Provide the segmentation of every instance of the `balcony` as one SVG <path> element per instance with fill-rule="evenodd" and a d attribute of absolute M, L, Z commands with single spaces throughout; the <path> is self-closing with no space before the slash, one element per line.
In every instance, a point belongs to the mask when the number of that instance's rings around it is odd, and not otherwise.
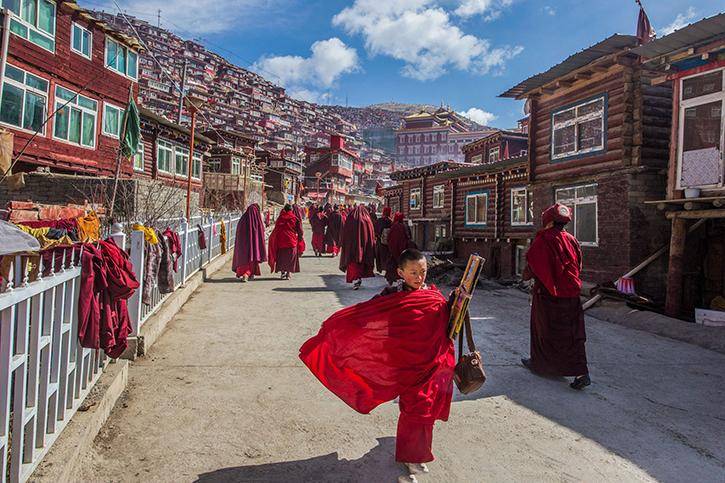
<path fill-rule="evenodd" d="M 217 173 L 209 172 L 204 172 L 204 186 L 207 190 L 224 191 L 229 192 L 236 191 L 243 192 L 245 187 L 245 176 L 240 174 Z M 249 179 L 247 179 L 247 184 L 251 183 Z"/>

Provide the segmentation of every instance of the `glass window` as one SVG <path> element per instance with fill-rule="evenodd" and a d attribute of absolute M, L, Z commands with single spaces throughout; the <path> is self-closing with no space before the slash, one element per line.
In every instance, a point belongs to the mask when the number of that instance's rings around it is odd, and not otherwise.
<path fill-rule="evenodd" d="M 188 176 L 189 151 L 183 148 L 175 147 L 175 173 L 184 176 Z"/>
<path fill-rule="evenodd" d="M 499 161 L 500 159 L 500 148 L 501 147 L 497 146 L 496 147 L 492 147 L 489 151 L 489 163 Z"/>
<path fill-rule="evenodd" d="M 445 199 L 445 189 L 444 185 L 438 185 L 433 187 L 433 208 L 443 208 Z"/>
<path fill-rule="evenodd" d="M 30 130 L 41 134 L 45 133 L 44 125 L 46 120 L 46 114 L 48 94 L 48 81 L 6 63 L 6 75 L 2 87 L 2 94 L 0 98 L 0 122 L 19 128 Z"/>
<path fill-rule="evenodd" d="M 202 163 L 202 157 L 200 153 L 195 153 L 193 157 L 192 164 L 192 178 L 197 179 L 201 179 Z"/>
<path fill-rule="evenodd" d="M 26 39 L 47 50 L 55 52 L 56 4 L 49 0 L 2 0 L 2 6 L 7 8 L 15 15 L 11 20 L 11 32 Z"/>
<path fill-rule="evenodd" d="M 485 225 L 487 222 L 488 193 L 474 193 L 466 196 L 466 211 L 465 215 L 466 225 Z"/>
<path fill-rule="evenodd" d="M 598 212 L 597 187 L 596 183 L 590 185 L 586 185 L 560 189 L 556 189 L 556 202 L 566 205 L 572 210 L 572 222 L 567 225 L 567 229 L 575 236 L 582 245 L 587 246 L 597 246 L 598 242 L 598 229 L 597 210 Z"/>
<path fill-rule="evenodd" d="M 420 207 L 421 189 L 419 188 L 414 188 L 410 190 L 410 209 L 419 209 Z"/>
<path fill-rule="evenodd" d="M 138 61 L 138 57 L 137 53 L 122 45 L 109 37 L 106 37 L 106 67 L 132 79 L 137 79 Z"/>
<path fill-rule="evenodd" d="M 162 140 L 158 140 L 157 145 L 157 169 L 162 172 L 167 173 L 171 173 L 171 161 L 174 151 L 174 145 L 167 141 Z"/>
<path fill-rule="evenodd" d="M 136 153 L 133 157 L 133 166 L 134 170 L 139 171 L 144 171 L 145 167 L 144 150 L 144 144 L 142 139 L 140 139 L 138 147 Z"/>
<path fill-rule="evenodd" d="M 605 96 L 596 99 L 585 102 L 573 107 L 553 113 L 552 118 L 553 131 L 551 151 L 553 160 L 571 156 L 604 150 L 604 120 Z"/>
<path fill-rule="evenodd" d="M 533 221 L 533 206 L 530 192 L 525 188 L 511 189 L 511 225 L 522 225 L 531 224 Z"/>
<path fill-rule="evenodd" d="M 77 24 L 73 22 L 72 26 L 71 45 L 71 49 L 75 52 L 89 59 L 91 58 L 92 44 L 92 39 L 91 32 Z"/>
<path fill-rule="evenodd" d="M 240 158 L 236 157 L 232 157 L 231 168 L 231 174 L 239 175 L 241 172 L 241 162 Z"/>
<path fill-rule="evenodd" d="M 103 127 L 103 133 L 111 137 L 120 137 L 122 119 L 125 111 L 120 108 L 104 102 Z"/>
<path fill-rule="evenodd" d="M 719 70 L 714 72 L 682 80 L 682 100 L 686 100 L 712 94 L 723 91 L 723 70 Z"/>
<path fill-rule="evenodd" d="M 55 92 L 56 100 L 55 106 L 57 111 L 55 117 L 54 137 L 63 140 L 89 148 L 95 148 L 97 109 L 97 101 L 75 93 L 57 85 Z"/>

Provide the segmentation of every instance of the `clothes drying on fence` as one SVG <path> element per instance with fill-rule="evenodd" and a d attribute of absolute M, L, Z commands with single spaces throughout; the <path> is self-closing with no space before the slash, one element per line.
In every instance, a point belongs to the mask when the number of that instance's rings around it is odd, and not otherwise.
<path fill-rule="evenodd" d="M 158 272 L 158 286 L 161 294 L 165 294 L 172 293 L 175 289 L 175 285 L 172 271 L 174 266 L 174 263 L 171 246 L 172 242 L 170 238 L 160 232 L 156 232 L 160 241 L 159 245 L 161 249 Z"/>
<path fill-rule="evenodd" d="M 154 245 L 159 243 L 159 241 L 154 228 L 148 227 L 138 223 L 134 223 L 131 228 L 136 231 L 140 231 L 144 232 L 144 237 L 146 242 Z"/>
<path fill-rule="evenodd" d="M 5 255 L 30 252 L 38 251 L 40 248 L 40 242 L 33 236 L 12 223 L 0 220 L 0 255 Z"/>
<path fill-rule="evenodd" d="M 220 239 L 221 253 L 222 255 L 226 254 L 227 250 L 227 243 L 226 226 L 224 221 L 220 220 L 219 222 L 220 226 L 220 230 L 219 235 Z"/>
<path fill-rule="evenodd" d="M 39 220 L 23 221 L 22 224 L 31 228 L 53 228 L 62 230 L 66 230 L 69 237 L 75 241 L 79 241 L 78 232 L 78 224 L 75 218 L 70 219 L 48 220 Z"/>
<path fill-rule="evenodd" d="M 201 250 L 203 250 L 207 249 L 207 245 L 206 238 L 204 230 L 201 225 L 197 224 L 197 229 L 198 245 Z"/>
<path fill-rule="evenodd" d="M 100 221 L 95 212 L 91 211 L 86 215 L 75 219 L 78 227 L 78 237 L 81 242 L 92 242 L 100 239 Z"/>
<path fill-rule="evenodd" d="M 101 240 L 96 244 L 83 244 L 81 279 L 78 306 L 79 325 L 78 336 L 82 347 L 94 349 L 102 349 L 110 358 L 118 358 L 127 348 L 127 336 L 132 331 L 127 305 L 127 301 L 139 286 L 131 263 L 127 254 L 117 246 L 113 240 Z"/>
<path fill-rule="evenodd" d="M 178 260 L 182 257 L 183 253 L 179 236 L 175 231 L 167 227 L 163 234 L 167 241 L 173 262 L 173 270 L 178 273 Z"/>
<path fill-rule="evenodd" d="M 145 256 L 142 295 L 142 303 L 150 306 L 153 289 L 158 285 L 159 271 L 161 260 L 162 250 L 161 245 L 158 241 L 158 238 L 154 232 L 154 237 L 157 241 L 157 243 L 144 242 L 144 246 Z"/>
<path fill-rule="evenodd" d="M 19 229 L 32 236 L 38 241 L 41 250 L 45 250 L 59 246 L 68 246 L 73 245 L 74 241 L 67 234 L 63 234 L 63 232 L 54 232 L 52 237 L 51 234 L 51 228 L 47 227 L 35 228 L 31 228 L 22 224 L 16 225 Z M 53 236 L 60 236 L 57 238 L 53 238 Z"/>

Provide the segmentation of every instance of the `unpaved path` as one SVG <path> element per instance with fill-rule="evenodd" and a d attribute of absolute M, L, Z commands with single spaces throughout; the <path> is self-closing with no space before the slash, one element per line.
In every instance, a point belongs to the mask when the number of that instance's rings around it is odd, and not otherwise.
<path fill-rule="evenodd" d="M 337 259 L 302 258 L 302 272 L 286 283 L 266 274 L 259 280 L 241 285 L 226 267 L 196 293 L 147 357 L 132 363 L 129 387 L 85 460 L 79 481 L 326 481 L 393 482 L 401 472 L 393 461 L 397 406 L 390 402 L 366 416 L 358 415 L 324 389 L 297 358 L 299 346 L 319 329 L 320 322 L 339 307 L 372 297 L 383 285 L 382 277 L 366 283 L 362 291 L 352 292 L 336 268 Z M 479 291 L 471 310 L 490 379 L 483 390 L 467 400 L 455 399 L 450 422 L 436 425 L 433 450 L 438 459 L 430 465 L 433 472 L 419 481 L 672 481 L 723 482 L 725 464 L 725 356 L 679 342 L 588 319 L 589 353 L 594 385 L 582 393 L 573 392 L 563 381 L 534 377 L 517 363 L 528 347 L 528 300 L 515 290 Z"/>

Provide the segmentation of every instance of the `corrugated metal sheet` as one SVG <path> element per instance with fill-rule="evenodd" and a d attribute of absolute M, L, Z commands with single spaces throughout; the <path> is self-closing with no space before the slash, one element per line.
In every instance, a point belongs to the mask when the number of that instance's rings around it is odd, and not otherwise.
<path fill-rule="evenodd" d="M 536 75 L 529 78 L 501 94 L 499 97 L 520 98 L 525 94 L 535 89 L 547 84 L 595 61 L 603 57 L 620 51 L 629 48 L 635 47 L 638 42 L 637 37 L 628 35 L 616 34 L 604 40 L 569 57 L 561 63 L 553 67 L 547 71 Z"/>
<path fill-rule="evenodd" d="M 721 13 L 716 15 L 702 20 L 682 28 L 668 35 L 650 42 L 636 48 L 631 51 L 646 60 L 677 51 L 682 49 L 691 47 L 725 37 L 725 13 Z"/>

